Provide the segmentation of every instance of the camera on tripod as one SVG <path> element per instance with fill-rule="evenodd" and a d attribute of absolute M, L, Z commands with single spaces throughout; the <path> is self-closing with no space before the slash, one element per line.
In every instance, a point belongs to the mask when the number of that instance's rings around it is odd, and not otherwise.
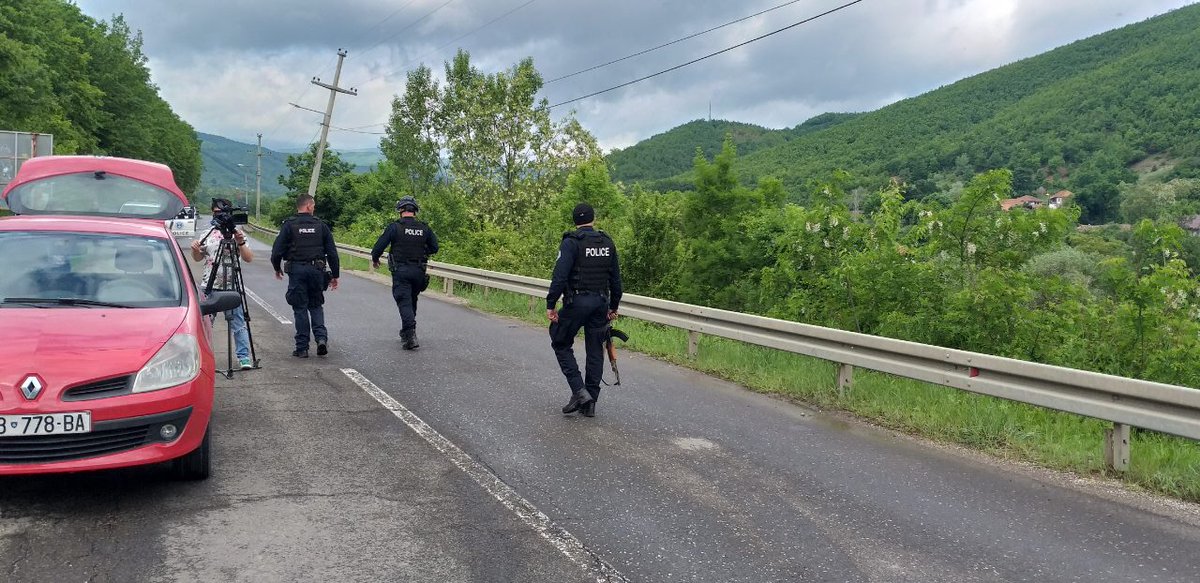
<path fill-rule="evenodd" d="M 211 224 L 221 232 L 224 237 L 228 238 L 232 237 L 238 225 L 243 225 L 248 224 L 248 209 L 241 207 L 236 207 L 227 201 L 221 200 L 216 200 Z"/>

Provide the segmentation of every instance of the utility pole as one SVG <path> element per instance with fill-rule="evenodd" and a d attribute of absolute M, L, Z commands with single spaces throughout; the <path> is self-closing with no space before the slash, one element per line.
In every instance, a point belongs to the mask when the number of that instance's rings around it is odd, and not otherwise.
<path fill-rule="evenodd" d="M 335 98 L 338 93 L 343 93 L 353 96 L 358 95 L 355 89 L 344 89 L 338 86 L 343 62 L 348 53 L 343 49 L 338 49 L 338 61 L 334 79 L 332 85 L 322 83 L 319 78 L 314 77 L 311 82 L 316 85 L 329 90 L 330 94 L 325 113 L 314 162 L 313 171 L 308 190 L 309 196 L 315 196 L 318 181 L 328 134 L 330 127 Z"/>
<path fill-rule="evenodd" d="M 261 169 L 262 149 L 261 145 L 262 141 L 262 133 L 257 133 L 257 146 L 256 161 L 257 165 L 256 172 L 256 205 L 255 220 L 261 223 Z"/>

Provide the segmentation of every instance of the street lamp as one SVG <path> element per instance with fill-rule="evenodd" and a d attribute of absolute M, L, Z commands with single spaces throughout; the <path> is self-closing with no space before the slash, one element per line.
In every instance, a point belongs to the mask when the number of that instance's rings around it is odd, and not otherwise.
<path fill-rule="evenodd" d="M 237 166 L 242 169 L 243 181 L 243 191 L 244 203 L 243 208 L 248 208 L 249 204 L 248 197 L 248 177 L 246 173 L 246 166 L 241 163 L 237 163 Z"/>

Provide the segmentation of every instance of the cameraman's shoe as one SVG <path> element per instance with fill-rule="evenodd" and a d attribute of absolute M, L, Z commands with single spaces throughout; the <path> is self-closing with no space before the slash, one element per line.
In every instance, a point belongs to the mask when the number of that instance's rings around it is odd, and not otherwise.
<path fill-rule="evenodd" d="M 239 360 L 240 370 L 247 370 L 253 368 L 253 363 L 250 358 L 241 358 Z"/>

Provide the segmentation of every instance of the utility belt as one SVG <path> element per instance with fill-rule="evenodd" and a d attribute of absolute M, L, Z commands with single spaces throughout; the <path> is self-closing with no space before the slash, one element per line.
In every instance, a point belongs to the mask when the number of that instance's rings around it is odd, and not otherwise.
<path fill-rule="evenodd" d="M 600 292 L 588 290 L 567 290 L 563 295 L 564 306 L 573 303 L 575 297 L 580 296 L 586 296 L 588 295 L 597 296 L 606 300 L 607 301 L 609 294 L 606 292 Z"/>
<path fill-rule="evenodd" d="M 327 264 L 325 259 L 315 259 L 311 260 L 302 260 L 298 261 L 290 260 L 285 261 L 283 269 L 285 273 L 291 273 L 292 266 L 297 265 L 311 265 L 318 268 L 320 270 L 325 270 Z"/>
<path fill-rule="evenodd" d="M 392 254 L 388 254 L 388 267 L 393 270 L 401 266 L 417 266 L 424 270 L 427 268 L 428 259 L 402 259 Z"/>

